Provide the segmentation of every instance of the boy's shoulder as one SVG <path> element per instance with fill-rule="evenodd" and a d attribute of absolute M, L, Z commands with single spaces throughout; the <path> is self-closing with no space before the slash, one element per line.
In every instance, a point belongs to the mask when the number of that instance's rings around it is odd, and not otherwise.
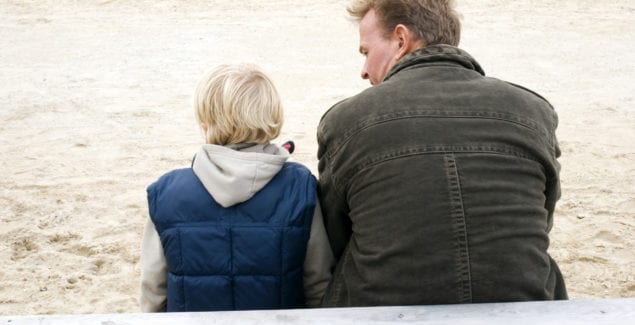
<path fill-rule="evenodd" d="M 157 181 L 182 176 L 189 174 L 193 174 L 193 169 L 190 167 L 186 168 L 181 168 L 172 170 L 166 173 L 159 177 Z"/>
<path fill-rule="evenodd" d="M 285 161 L 283 168 L 293 169 L 300 170 L 304 171 L 304 170 L 308 171 L 309 170 L 306 166 L 302 164 L 297 162 L 287 161 L 286 163 Z"/>
<path fill-rule="evenodd" d="M 175 180 L 194 175 L 192 168 L 181 168 L 179 169 L 175 169 L 168 172 L 159 177 L 156 181 L 149 185 L 147 189 L 149 191 L 152 189 L 171 183 Z"/>
<path fill-rule="evenodd" d="M 314 177 L 311 171 L 304 165 L 300 163 L 286 161 L 281 171 L 286 170 L 284 171 L 300 174 L 305 176 L 309 176 Z"/>
<path fill-rule="evenodd" d="M 274 182 L 277 183 L 282 182 L 288 184 L 295 184 L 291 186 L 307 187 L 312 188 L 317 187 L 317 179 L 308 168 L 304 165 L 300 163 L 292 162 L 286 162 L 282 168 L 275 177 L 278 181 Z"/>

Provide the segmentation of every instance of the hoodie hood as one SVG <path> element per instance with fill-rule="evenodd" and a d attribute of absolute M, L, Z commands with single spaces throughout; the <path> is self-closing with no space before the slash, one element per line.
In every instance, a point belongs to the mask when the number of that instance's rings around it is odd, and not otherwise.
<path fill-rule="evenodd" d="M 268 183 L 280 170 L 289 157 L 289 152 L 274 144 L 236 144 L 224 146 L 206 144 L 201 147 L 195 156 L 192 167 L 195 174 L 215 201 L 225 208 L 241 203 L 248 200 Z"/>

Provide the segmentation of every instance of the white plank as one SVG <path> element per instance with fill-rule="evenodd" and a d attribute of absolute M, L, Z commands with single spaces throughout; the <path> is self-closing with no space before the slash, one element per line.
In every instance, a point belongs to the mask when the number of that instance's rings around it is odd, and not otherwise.
<path fill-rule="evenodd" d="M 581 300 L 536 302 L 473 304 L 426 306 L 369 307 L 359 308 L 335 308 L 288 310 L 213 312 L 191 313 L 125 314 L 46 315 L 35 316 L 10 316 L 0 317 L 0 325 L 27 325 L 36 324 L 47 325 L 98 324 L 102 325 L 169 324 L 195 325 L 202 324 L 381 324 L 404 323 L 429 324 L 503 324 L 507 325 L 536 324 L 555 324 L 559 325 L 578 324 L 635 324 L 635 297 L 615 299 Z"/>

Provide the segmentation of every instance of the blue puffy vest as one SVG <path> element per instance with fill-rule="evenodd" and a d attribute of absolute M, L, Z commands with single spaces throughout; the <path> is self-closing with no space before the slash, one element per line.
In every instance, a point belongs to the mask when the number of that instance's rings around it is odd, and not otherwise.
<path fill-rule="evenodd" d="M 291 308 L 306 306 L 303 291 L 303 265 L 316 199 L 316 180 L 307 168 L 299 164 L 287 162 L 276 176 L 248 201 L 226 208 L 219 205 L 206 190 L 191 168 L 175 170 L 164 175 L 147 189 L 150 216 L 159 234 L 168 266 L 168 286 L 167 311 L 200 311 Z"/>

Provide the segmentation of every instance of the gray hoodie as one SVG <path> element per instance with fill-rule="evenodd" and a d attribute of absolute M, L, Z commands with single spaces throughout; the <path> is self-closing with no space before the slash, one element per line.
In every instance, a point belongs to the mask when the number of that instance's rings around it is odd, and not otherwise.
<path fill-rule="evenodd" d="M 261 189 L 277 174 L 289 157 L 289 153 L 275 144 L 243 144 L 223 146 L 206 144 L 199 149 L 192 167 L 196 175 L 216 202 L 226 208 L 248 200 Z M 142 312 L 153 312 L 164 311 L 167 297 L 167 265 L 158 233 L 152 221 L 148 218 L 145 227 L 141 250 L 141 289 L 140 304 Z M 309 307 L 317 307 L 331 278 L 331 270 L 335 263 L 325 230 L 319 202 L 317 202 L 311 228 L 304 265 L 304 290 Z"/>

